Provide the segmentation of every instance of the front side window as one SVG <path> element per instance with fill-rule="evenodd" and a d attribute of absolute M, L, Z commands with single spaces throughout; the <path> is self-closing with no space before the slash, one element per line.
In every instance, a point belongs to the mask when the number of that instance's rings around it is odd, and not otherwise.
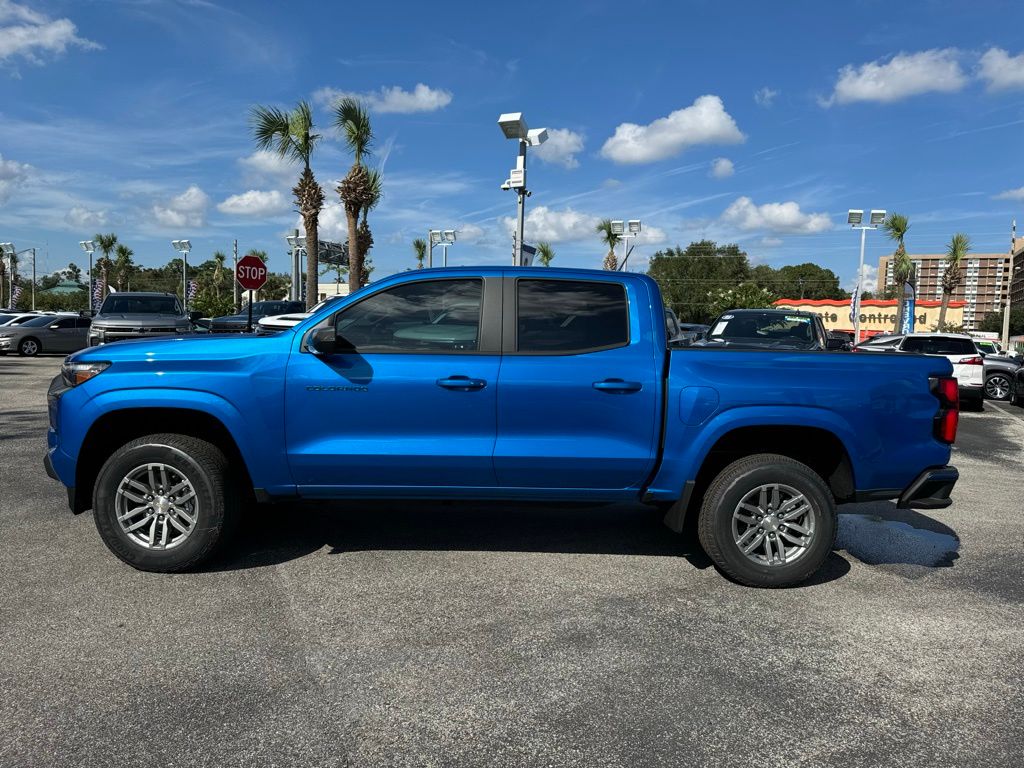
<path fill-rule="evenodd" d="M 346 342 L 358 353 L 473 352 L 478 350 L 483 284 L 480 279 L 454 279 L 406 283 L 373 295 L 334 315 L 337 338 Z"/>
<path fill-rule="evenodd" d="M 582 353 L 623 346 L 629 343 L 628 305 L 623 285 L 613 282 L 521 279 L 517 281 L 517 351 L 525 353 Z"/>

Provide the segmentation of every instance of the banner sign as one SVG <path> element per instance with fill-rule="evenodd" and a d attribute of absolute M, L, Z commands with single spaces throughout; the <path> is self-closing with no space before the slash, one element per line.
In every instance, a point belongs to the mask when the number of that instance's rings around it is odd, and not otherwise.
<path fill-rule="evenodd" d="M 908 282 L 904 286 L 904 309 L 901 328 L 901 332 L 905 334 L 913 333 L 915 328 L 915 315 L 916 293 L 912 284 Z"/>

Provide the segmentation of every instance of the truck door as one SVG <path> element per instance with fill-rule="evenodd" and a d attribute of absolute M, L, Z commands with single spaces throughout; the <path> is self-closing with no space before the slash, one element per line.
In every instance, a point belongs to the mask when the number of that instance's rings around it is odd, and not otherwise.
<path fill-rule="evenodd" d="M 500 359 L 501 277 L 466 276 L 404 282 L 382 289 L 340 309 L 326 320 L 349 345 L 348 351 L 328 355 L 314 353 L 305 344 L 290 357 L 286 385 L 286 431 L 290 466 L 301 493 L 311 496 L 343 488 L 383 488 L 496 487 L 492 458 L 496 429 L 496 387 Z"/>
<path fill-rule="evenodd" d="M 504 487 L 551 489 L 623 489 L 641 486 L 653 466 L 660 427 L 660 374 L 666 352 L 662 333 L 654 333 L 652 315 L 664 327 L 663 311 L 641 282 L 612 277 L 606 280 L 547 279 L 508 276 L 505 280 L 503 359 L 498 385 L 498 431 L 494 460 L 499 483 Z"/>

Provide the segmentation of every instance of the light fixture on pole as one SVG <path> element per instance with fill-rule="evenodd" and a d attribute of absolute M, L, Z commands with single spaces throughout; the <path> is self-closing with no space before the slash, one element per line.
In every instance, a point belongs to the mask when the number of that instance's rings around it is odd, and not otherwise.
<path fill-rule="evenodd" d="M 306 237 L 299 235 L 299 229 L 294 229 L 292 235 L 287 236 L 286 240 L 291 250 L 292 270 L 290 296 L 291 301 L 297 301 L 301 300 L 301 276 L 300 253 L 305 251 Z"/>
<path fill-rule="evenodd" d="M 456 230 L 444 230 L 442 233 L 442 237 L 443 259 L 442 264 L 445 268 L 447 265 L 447 254 L 448 246 L 454 244 L 456 241 Z"/>
<path fill-rule="evenodd" d="M 856 294 L 851 300 L 851 317 L 855 326 L 855 344 L 859 344 L 861 340 L 860 325 L 860 304 L 863 291 L 863 280 L 866 234 L 866 230 L 875 230 L 885 221 L 886 211 L 875 209 L 870 211 L 868 224 L 863 223 L 864 211 L 860 209 L 848 209 L 848 222 L 852 229 L 861 229 L 861 239 L 860 254 Z"/>
<path fill-rule="evenodd" d="M 91 240 L 81 241 L 79 244 L 83 251 L 87 253 L 89 261 L 88 274 L 89 285 L 88 286 L 88 299 L 90 311 L 94 309 L 93 286 L 93 254 L 96 248 L 95 242 Z"/>
<path fill-rule="evenodd" d="M 428 268 L 432 267 L 432 252 L 434 247 L 443 242 L 443 230 L 429 230 L 428 235 Z"/>
<path fill-rule="evenodd" d="M 526 174 L 526 159 L 527 147 L 540 145 L 548 139 L 547 129 L 529 129 L 520 111 L 515 113 L 505 113 L 499 116 L 498 123 L 507 139 L 518 141 L 519 146 L 516 167 L 511 170 L 509 177 L 500 187 L 504 190 L 515 189 L 517 193 L 517 212 L 515 238 L 513 252 L 513 264 L 517 266 L 523 264 L 522 249 L 524 242 L 525 199 L 532 194 L 527 190 Z"/>
<path fill-rule="evenodd" d="M 35 295 L 36 273 L 36 247 L 31 247 L 18 252 L 12 243 L 0 243 L 0 249 L 8 256 L 10 267 L 9 271 L 11 282 L 11 296 L 13 296 L 13 266 L 17 256 L 22 254 L 31 252 L 32 256 L 31 306 L 31 310 L 35 312 Z"/>
<path fill-rule="evenodd" d="M 642 222 L 639 220 L 630 220 L 626 221 L 618 220 L 611 220 L 611 230 L 613 234 L 620 236 L 623 242 L 624 257 L 618 268 L 621 272 L 624 268 L 632 251 L 628 246 L 630 239 L 634 239 L 638 237 L 642 230 Z"/>
<path fill-rule="evenodd" d="M 173 240 L 172 245 L 176 251 L 182 254 L 183 261 L 182 274 L 182 300 L 184 311 L 187 315 L 188 309 L 187 272 L 187 261 L 188 255 L 191 249 L 191 244 L 189 240 Z"/>

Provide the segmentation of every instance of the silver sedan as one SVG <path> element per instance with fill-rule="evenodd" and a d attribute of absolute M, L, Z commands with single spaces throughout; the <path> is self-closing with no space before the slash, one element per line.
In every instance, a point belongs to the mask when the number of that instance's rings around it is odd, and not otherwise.
<path fill-rule="evenodd" d="M 87 347 L 90 319 L 76 316 L 59 316 L 45 315 L 33 318 L 19 325 L 0 327 L 0 355 L 15 351 L 24 356 L 34 356 L 42 352 L 73 352 Z"/>

